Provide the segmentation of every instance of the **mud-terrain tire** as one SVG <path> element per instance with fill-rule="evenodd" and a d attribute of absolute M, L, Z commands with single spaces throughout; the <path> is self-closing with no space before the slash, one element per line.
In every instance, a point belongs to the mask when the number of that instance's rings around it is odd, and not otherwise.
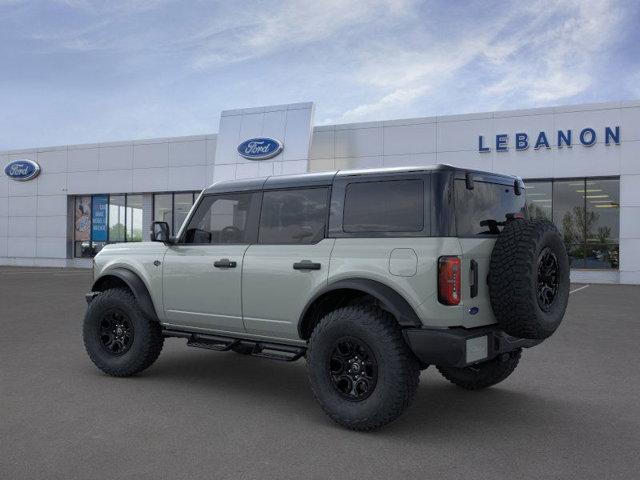
<path fill-rule="evenodd" d="M 147 318 L 140 309 L 133 295 L 128 289 L 114 288 L 105 291 L 96 296 L 89 305 L 85 316 L 83 328 L 83 338 L 86 351 L 95 365 L 106 374 L 119 377 L 129 376 L 139 373 L 153 364 L 161 352 L 164 340 L 159 322 Z"/>
<path fill-rule="evenodd" d="M 521 355 L 521 349 L 517 349 L 511 352 L 503 354 L 489 361 L 463 368 L 443 367 L 438 366 L 437 369 L 445 379 L 458 386 L 468 390 L 476 390 L 486 388 L 494 385 L 506 379 L 515 369 L 519 362 Z"/>
<path fill-rule="evenodd" d="M 405 343 L 400 330 L 392 315 L 372 305 L 350 305 L 330 312 L 323 317 L 312 332 L 307 353 L 308 373 L 313 394 L 327 415 L 341 425 L 352 430 L 369 431 L 383 426 L 399 417 L 410 404 L 414 397 L 419 383 L 420 364 Z"/>
<path fill-rule="evenodd" d="M 566 310 L 569 294 L 569 260 L 563 240 L 554 224 L 545 220 L 520 220 L 509 220 L 498 237 L 492 252 L 488 279 L 490 298 L 493 311 L 498 323 L 506 333 L 515 337 L 530 339 L 544 339 L 553 334 L 560 324 Z"/>

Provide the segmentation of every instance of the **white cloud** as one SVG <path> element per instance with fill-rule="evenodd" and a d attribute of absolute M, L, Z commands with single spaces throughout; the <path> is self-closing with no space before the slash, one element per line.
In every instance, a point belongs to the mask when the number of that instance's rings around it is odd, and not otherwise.
<path fill-rule="evenodd" d="M 352 77 L 372 90 L 367 101 L 344 112 L 339 121 L 371 120 L 373 115 L 402 115 L 406 106 L 425 96 L 443 97 L 457 83 L 465 82 L 477 85 L 476 99 L 483 105 L 495 105 L 508 104 L 515 95 L 522 101 L 539 105 L 562 101 L 585 92 L 593 82 L 594 70 L 597 55 L 616 38 L 616 29 L 622 19 L 608 0 L 586 2 L 577 0 L 557 2 L 543 0 L 524 5 L 520 1 L 502 10 L 503 14 L 491 19 L 491 26 L 482 25 L 483 20 L 471 18 L 461 25 L 458 34 L 445 39 L 431 38 L 425 33 L 424 48 L 409 50 L 401 41 L 388 43 L 383 47 L 376 45 L 360 54 L 363 59 L 361 68 Z"/>

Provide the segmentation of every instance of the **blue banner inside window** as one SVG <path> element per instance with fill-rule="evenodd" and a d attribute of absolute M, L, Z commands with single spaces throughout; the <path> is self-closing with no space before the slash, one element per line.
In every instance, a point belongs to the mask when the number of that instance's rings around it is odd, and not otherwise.
<path fill-rule="evenodd" d="M 108 195 L 94 195 L 92 198 L 92 241 L 97 242 L 107 242 L 107 223 Z"/>

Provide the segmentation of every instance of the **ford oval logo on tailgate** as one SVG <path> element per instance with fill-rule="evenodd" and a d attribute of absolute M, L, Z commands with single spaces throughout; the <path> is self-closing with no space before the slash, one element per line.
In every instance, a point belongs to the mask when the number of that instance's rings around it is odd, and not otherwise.
<path fill-rule="evenodd" d="M 280 153 L 283 149 L 283 144 L 278 140 L 270 138 L 252 138 L 241 143 L 237 148 L 238 153 L 243 157 L 252 160 L 262 160 L 274 157 Z"/>
<path fill-rule="evenodd" d="M 40 172 L 40 166 L 34 161 L 26 159 L 12 161 L 5 166 L 4 173 L 10 178 L 17 181 L 26 181 L 37 177 Z"/>

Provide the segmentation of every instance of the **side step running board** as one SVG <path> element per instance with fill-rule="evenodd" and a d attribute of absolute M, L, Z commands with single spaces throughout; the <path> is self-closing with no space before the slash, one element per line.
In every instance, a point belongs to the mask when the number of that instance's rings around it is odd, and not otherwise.
<path fill-rule="evenodd" d="M 265 358 L 284 361 L 294 361 L 304 356 L 307 348 L 288 345 L 244 339 L 240 339 L 215 335 L 186 332 L 177 330 L 165 329 L 162 336 L 169 337 L 173 337 L 186 338 L 188 346 L 213 350 L 218 351 L 226 351 L 233 350 L 237 348 L 250 355 Z"/>

